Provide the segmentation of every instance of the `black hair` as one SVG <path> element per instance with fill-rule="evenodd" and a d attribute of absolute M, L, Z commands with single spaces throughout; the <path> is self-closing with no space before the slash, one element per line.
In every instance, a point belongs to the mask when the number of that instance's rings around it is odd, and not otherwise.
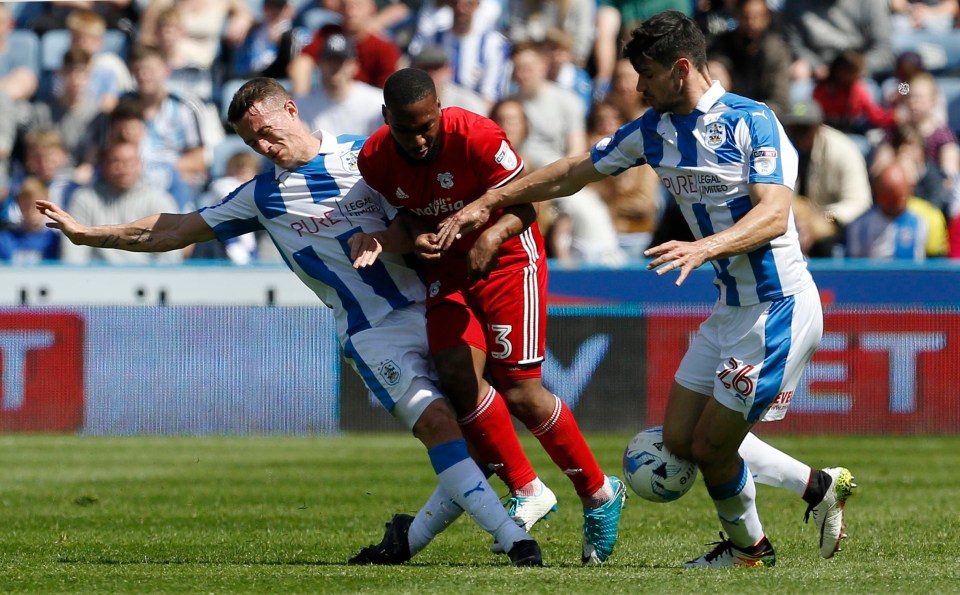
<path fill-rule="evenodd" d="M 286 90 L 276 79 L 264 77 L 256 77 L 243 84 L 234 95 L 228 108 L 227 119 L 232 124 L 239 122 L 247 111 L 256 104 L 266 100 L 277 99 L 284 103 L 292 98 Z"/>
<path fill-rule="evenodd" d="M 694 20 L 677 11 L 664 11 L 642 22 L 631 34 L 631 38 L 623 49 L 623 56 L 636 65 L 639 60 L 648 59 L 666 67 L 671 66 L 678 58 L 685 57 L 691 61 L 695 69 L 700 70 L 706 66 L 706 43 L 703 33 Z"/>
<path fill-rule="evenodd" d="M 429 96 L 436 96 L 437 92 L 433 80 L 426 71 L 414 68 L 404 68 L 393 73 L 386 79 L 383 90 L 384 103 L 388 109 L 400 108 L 420 101 Z"/>
<path fill-rule="evenodd" d="M 145 120 L 143 103 L 136 96 L 122 96 L 118 101 L 114 109 L 108 117 L 108 121 L 112 124 L 119 121 L 130 120 L 134 119 L 141 120 Z"/>

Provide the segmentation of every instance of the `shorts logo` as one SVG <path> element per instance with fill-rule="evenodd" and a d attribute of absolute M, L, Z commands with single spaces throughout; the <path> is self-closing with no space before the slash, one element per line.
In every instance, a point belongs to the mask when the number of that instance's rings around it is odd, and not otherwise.
<path fill-rule="evenodd" d="M 454 184 L 453 175 L 448 172 L 444 172 L 437 175 L 437 180 L 440 184 L 442 188 L 447 189 L 452 188 Z"/>
<path fill-rule="evenodd" d="M 723 123 L 715 122 L 707 125 L 705 135 L 705 141 L 708 148 L 716 148 L 722 145 L 726 140 L 726 128 Z"/>
<path fill-rule="evenodd" d="M 386 360 L 381 363 L 378 372 L 379 375 L 385 384 L 389 386 L 395 386 L 399 381 L 402 374 L 398 365 L 391 360 Z"/>
<path fill-rule="evenodd" d="M 400 187 L 397 187 L 395 194 L 398 199 L 404 200 L 409 198 L 409 195 L 404 192 Z"/>
<path fill-rule="evenodd" d="M 517 156 L 506 141 L 504 139 L 501 144 L 499 149 L 495 156 L 495 161 L 508 171 L 516 169 L 518 162 Z"/>
<path fill-rule="evenodd" d="M 428 293 L 430 297 L 435 297 L 438 295 L 440 288 L 440 281 L 434 281 L 429 287 Z"/>

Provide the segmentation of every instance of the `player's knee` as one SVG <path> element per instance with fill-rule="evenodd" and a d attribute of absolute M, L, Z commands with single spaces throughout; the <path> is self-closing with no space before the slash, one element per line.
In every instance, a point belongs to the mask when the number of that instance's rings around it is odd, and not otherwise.
<path fill-rule="evenodd" d="M 691 460 L 700 466 L 709 466 L 715 464 L 722 458 L 723 454 L 721 448 L 710 440 L 708 436 L 695 434 L 690 444 L 690 455 L 689 460 Z"/>
<path fill-rule="evenodd" d="M 511 413 L 527 425 L 537 425 L 542 418 L 553 413 L 556 406 L 556 397 L 542 385 L 540 379 L 525 379 L 512 381 L 507 388 L 501 392 Z"/>
<path fill-rule="evenodd" d="M 428 448 L 463 437 L 451 408 L 445 401 L 439 400 L 431 403 L 423 412 L 415 423 L 412 429 L 413 435 Z"/>
<path fill-rule="evenodd" d="M 695 460 L 692 453 L 691 442 L 689 435 L 675 431 L 671 431 L 670 427 L 664 426 L 663 433 L 664 445 L 669 451 L 677 456 L 691 461 Z"/>
<path fill-rule="evenodd" d="M 478 382 L 472 366 L 469 362 L 465 365 L 462 361 L 454 359 L 438 360 L 436 362 L 437 373 L 443 392 L 455 402 L 465 399 L 475 401 L 478 393 Z"/>

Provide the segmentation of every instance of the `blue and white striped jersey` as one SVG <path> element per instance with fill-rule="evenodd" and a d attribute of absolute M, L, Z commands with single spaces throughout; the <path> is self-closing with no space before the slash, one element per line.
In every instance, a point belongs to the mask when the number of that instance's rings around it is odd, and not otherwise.
<path fill-rule="evenodd" d="M 397 212 L 382 196 L 364 183 L 357 168 L 357 156 L 365 138 L 347 135 L 337 137 L 320 130 L 322 141 L 318 155 L 307 164 L 291 170 L 275 167 L 275 172 L 262 174 L 237 189 L 216 205 L 198 211 L 222 241 L 261 229 L 269 234 L 289 268 L 329 307 L 334 309 L 341 341 L 356 333 L 377 326 L 392 310 L 424 301 L 425 288 L 417 272 L 402 255 L 382 253 L 373 266 L 358 270 L 352 267 L 348 239 L 357 232 L 375 232 L 384 230 Z"/>
<path fill-rule="evenodd" d="M 612 136 L 600 140 L 592 149 L 592 161 L 599 172 L 615 175 L 631 167 L 649 163 L 657 172 L 665 186 L 676 199 L 694 236 L 702 238 L 731 227 L 752 208 L 748 185 L 756 183 L 780 184 L 793 188 L 797 177 L 798 155 L 773 112 L 764 104 L 727 92 L 716 81 L 701 98 L 693 112 L 685 116 L 668 113 L 661 115 L 650 109 L 637 120 L 623 126 Z M 813 283 L 799 245 L 796 227 L 791 210 L 786 233 L 750 253 L 712 261 L 721 302 L 733 306 L 754 304 L 796 294 Z"/>

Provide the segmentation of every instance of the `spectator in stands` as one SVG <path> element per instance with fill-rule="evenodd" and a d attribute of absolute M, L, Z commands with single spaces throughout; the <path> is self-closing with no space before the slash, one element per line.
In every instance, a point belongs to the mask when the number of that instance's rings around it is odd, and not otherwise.
<path fill-rule="evenodd" d="M 907 84 L 916 75 L 927 71 L 924 66 L 923 59 L 916 51 L 911 50 L 899 54 L 894 65 L 892 76 L 883 81 L 881 88 L 881 92 L 884 104 L 891 108 L 899 116 L 900 112 L 904 111 L 903 104 L 909 87 L 902 85 Z M 946 104 L 936 107 L 946 120 Z"/>
<path fill-rule="evenodd" d="M 245 0 L 151 0 L 143 12 L 138 42 L 142 45 L 159 46 L 160 28 L 159 15 L 171 7 L 178 9 L 186 34 L 181 42 L 184 54 L 192 67 L 206 71 L 210 70 L 220 52 L 221 39 L 232 47 L 238 47 L 246 37 L 254 21 L 253 15 Z"/>
<path fill-rule="evenodd" d="M 799 158 L 796 194 L 807 197 L 819 212 L 834 228 L 834 233 L 820 242 L 811 249 L 811 256 L 830 256 L 833 252 L 833 245 L 841 239 L 843 228 L 870 208 L 871 202 L 870 184 L 865 160 L 860 149 L 847 135 L 824 124 L 822 110 L 814 100 L 805 100 L 794 103 L 780 118 L 789 138 L 798 151 Z"/>
<path fill-rule="evenodd" d="M 693 14 L 693 3 L 689 0 L 598 0 L 594 54 L 596 69 L 594 77 L 595 101 L 602 101 L 609 93 L 614 72 L 619 56 L 619 50 L 624 40 L 629 38 L 629 34 L 641 21 L 667 10 L 677 10 L 689 16 Z"/>
<path fill-rule="evenodd" d="M 658 175 L 649 165 L 629 169 L 616 176 L 609 176 L 586 187 L 597 193 L 608 209 L 617 236 L 618 244 L 628 258 L 644 259 L 643 252 L 649 245 L 656 227 L 658 218 L 664 204 L 663 188 Z M 595 105 L 588 119 L 588 135 L 590 146 L 594 145 L 603 138 L 614 134 L 618 129 L 629 121 L 616 105 L 608 102 Z"/>
<path fill-rule="evenodd" d="M 264 0 L 261 20 L 255 23 L 242 44 L 232 52 L 230 71 L 232 78 L 246 78 L 261 76 L 279 79 L 285 79 L 290 62 L 307 40 L 303 39 L 304 33 L 293 28 L 294 7 L 286 0 Z"/>
<path fill-rule="evenodd" d="M 694 0 L 695 8 L 693 18 L 703 32 L 709 49 L 709 46 L 717 36 L 732 32 L 738 27 L 737 0 Z"/>
<path fill-rule="evenodd" d="M 830 63 L 828 74 L 825 79 L 816 83 L 813 92 L 813 97 L 819 104 L 823 111 L 826 124 L 843 132 L 862 135 L 872 129 L 893 127 L 896 123 L 893 112 L 878 105 L 863 79 L 864 57 L 857 51 L 848 49 L 838 53 Z"/>
<path fill-rule="evenodd" d="M 930 228 L 928 221 L 907 207 L 913 190 L 903 170 L 896 164 L 892 164 L 873 179 L 875 205 L 869 210 L 850 224 L 847 230 L 847 254 L 852 257 L 880 259 L 907 259 L 919 262 L 925 261 Z"/>
<path fill-rule="evenodd" d="M 721 33 L 715 37 L 708 49 L 708 57 L 724 56 L 728 61 L 732 84 L 727 90 L 765 103 L 778 114 L 788 105 L 790 88 L 789 68 L 792 58 L 789 48 L 781 33 L 772 27 L 770 11 L 765 0 L 736 0 L 735 11 L 738 26 L 732 31 Z"/>
<path fill-rule="evenodd" d="M 587 140 L 585 130 L 585 110 L 581 101 L 575 94 L 548 80 L 547 75 L 547 62 L 542 44 L 524 42 L 514 47 L 511 57 L 513 65 L 513 77 L 517 87 L 517 96 L 521 100 L 529 125 L 529 137 L 525 145 L 525 156 L 532 167 L 538 168 L 564 157 L 582 153 L 587 150 Z"/>
<path fill-rule="evenodd" d="M 104 39 L 107 23 L 101 15 L 90 9 L 78 9 L 69 13 L 66 19 L 66 25 L 71 37 L 71 47 L 83 50 L 92 56 L 88 90 L 89 97 L 99 104 L 102 110 L 108 112 L 114 108 L 119 97 L 123 93 L 133 90 L 134 82 L 126 64 L 120 56 L 104 50 Z M 56 81 L 53 88 L 57 88 Z"/>
<path fill-rule="evenodd" d="M 439 32 L 449 30 L 453 25 L 455 0 L 424 0 L 417 11 L 414 35 L 429 40 Z M 505 3 L 500 0 L 480 0 L 479 6 L 473 16 L 473 25 L 476 31 L 481 32 L 496 30 L 500 30 L 503 7 Z M 408 53 L 413 54 L 418 53 L 419 48 L 411 39 L 411 44 L 408 48 Z"/>
<path fill-rule="evenodd" d="M 15 199 L 25 179 L 32 178 L 43 184 L 47 195 L 46 199 L 59 205 L 64 206 L 72 192 L 76 187 L 74 170 L 71 166 L 68 154 L 61 135 L 57 130 L 48 128 L 39 128 L 28 131 L 24 138 L 24 158 L 21 170 L 14 172 L 11 183 L 11 195 L 0 207 L 0 221 L 18 225 L 23 220 L 23 216 Z"/>
<path fill-rule="evenodd" d="M 241 151 L 232 155 L 227 162 L 224 176 L 211 181 L 209 188 L 199 202 L 202 207 L 211 206 L 219 203 L 229 194 L 258 175 L 261 169 L 261 160 L 249 151 Z M 257 258 L 257 233 L 248 233 L 222 242 L 213 240 L 196 245 L 190 257 L 194 259 L 229 259 L 233 264 L 244 265 L 251 263 Z"/>
<path fill-rule="evenodd" d="M 639 76 L 628 59 L 624 58 L 617 61 L 607 100 L 618 108 L 628 121 L 633 121 L 639 118 L 648 108 L 641 94 L 637 92 L 637 87 Z"/>
<path fill-rule="evenodd" d="M 482 115 L 487 113 L 491 103 L 474 91 L 454 81 L 447 48 L 437 45 L 423 47 L 416 55 L 411 58 L 411 66 L 428 72 L 433 80 L 437 90 L 437 97 L 443 107 L 456 106 Z"/>
<path fill-rule="evenodd" d="M 889 5 L 892 13 L 891 18 L 892 31 L 895 36 L 913 33 L 914 31 L 947 32 L 953 29 L 957 18 L 960 14 L 960 3 L 956 0 L 889 0 Z"/>
<path fill-rule="evenodd" d="M 889 6 L 884 0 L 785 0 L 780 15 L 787 41 L 794 55 L 794 61 L 791 67 L 791 79 L 795 81 L 821 80 L 827 77 L 830 62 L 843 50 L 852 49 L 864 54 L 864 75 L 873 77 L 889 70 L 894 58 L 891 39 Z"/>
<path fill-rule="evenodd" d="M 308 95 L 297 99 L 301 118 L 312 130 L 322 129 L 337 134 L 354 134 L 368 136 L 384 123 L 382 112 L 383 100 L 382 90 L 355 79 L 358 68 L 357 51 L 353 41 L 338 31 L 325 36 L 323 46 L 317 62 L 321 75 L 320 86 Z"/>
<path fill-rule="evenodd" d="M 14 102 L 21 102 L 29 100 L 37 90 L 38 82 L 37 64 L 28 63 L 26 55 L 10 45 L 9 34 L 13 27 L 13 20 L 8 8 L 0 3 L 0 92 Z"/>
<path fill-rule="evenodd" d="M 428 45 L 440 45 L 447 49 L 452 59 L 453 80 L 479 94 L 491 103 L 500 99 L 504 94 L 508 76 L 509 52 L 510 43 L 498 30 L 480 29 L 474 22 L 474 17 L 480 5 L 480 0 L 456 0 L 453 4 L 453 19 L 449 28 L 439 30 L 428 36 L 419 31 L 415 35 L 409 47 L 410 56 L 416 56 L 422 48 Z"/>
<path fill-rule="evenodd" d="M 47 200 L 47 189 L 44 183 L 36 178 L 30 177 L 24 180 L 16 196 L 16 202 L 23 219 L 19 224 L 0 229 L 0 261 L 17 265 L 35 264 L 44 261 L 57 261 L 60 255 L 60 239 L 57 232 L 46 227 L 44 219 L 35 206 L 37 200 Z"/>
<path fill-rule="evenodd" d="M 549 80 L 576 94 L 584 104 L 585 112 L 589 112 L 592 104 L 593 81 L 589 74 L 575 62 L 572 50 L 574 40 L 570 34 L 560 29 L 551 27 L 545 33 L 543 41 L 544 54 L 547 60 L 547 76 Z"/>
<path fill-rule="evenodd" d="M 949 242 L 949 252 L 948 254 L 951 259 L 960 259 L 960 213 L 951 219 L 948 236 Z"/>
<path fill-rule="evenodd" d="M 387 77 L 397 70 L 400 54 L 399 48 L 389 39 L 382 37 L 371 29 L 371 22 L 377 11 L 374 0 L 343 0 L 340 8 L 341 24 L 323 27 L 316 32 L 308 45 L 291 62 L 288 70 L 293 96 L 302 96 L 309 92 L 314 68 L 322 50 L 324 37 L 329 34 L 338 31 L 354 41 L 357 48 L 358 70 L 356 79 L 381 89 Z"/>
<path fill-rule="evenodd" d="M 119 221 L 136 220 L 155 213 L 177 213 L 177 205 L 170 195 L 152 186 L 143 178 L 138 145 L 127 142 L 115 142 L 108 145 L 104 150 L 100 166 L 102 178 L 92 185 L 78 189 L 71 200 L 71 214 L 80 222 L 86 225 L 98 225 Z M 136 253 L 74 245 L 64 242 L 62 258 L 67 263 L 86 263 L 98 261 L 119 264 L 145 264 L 153 262 L 179 262 L 183 257 L 183 250 L 166 253 Z"/>
<path fill-rule="evenodd" d="M 915 130 L 923 140 L 924 151 L 928 167 L 935 166 L 943 176 L 944 190 L 950 204 L 960 206 L 960 145 L 954 132 L 945 120 L 945 116 L 939 108 L 943 102 L 936 80 L 930 73 L 921 72 L 908 81 L 909 89 L 899 115 L 903 126 Z M 945 210 L 953 214 L 957 212 L 956 207 L 949 207 Z M 886 145 L 892 139 L 892 135 L 888 135 Z M 879 150 L 886 150 L 882 144 Z"/>
<path fill-rule="evenodd" d="M 29 128 L 54 128 L 59 132 L 72 162 L 77 163 L 81 160 L 82 142 L 94 120 L 101 111 L 101 107 L 88 92 L 91 69 L 91 55 L 82 49 L 74 47 L 67 50 L 58 73 L 62 83 L 51 102 L 34 102 Z"/>
<path fill-rule="evenodd" d="M 188 53 L 193 48 L 188 39 L 181 10 L 178 6 L 174 5 L 160 12 L 156 18 L 157 35 L 156 46 L 169 70 L 168 89 L 182 96 L 190 96 L 208 102 L 213 98 L 213 63 L 204 66 Z"/>
<path fill-rule="evenodd" d="M 909 181 L 915 188 L 914 193 L 926 200 L 946 214 L 951 212 L 952 195 L 944 175 L 935 161 L 927 156 L 924 140 L 915 127 L 903 124 L 890 131 L 885 140 L 874 152 L 870 166 L 870 173 L 875 176 L 895 162 L 902 167 Z"/>
<path fill-rule="evenodd" d="M 77 10 L 91 11 L 107 28 L 129 32 L 135 31 L 139 20 L 140 8 L 147 3 L 146 0 L 120 0 L 98 1 L 56 0 L 49 2 L 26 2 L 18 20 L 31 30 L 41 36 L 49 30 L 69 28 L 70 15 Z"/>
<path fill-rule="evenodd" d="M 203 129 L 204 109 L 196 100 L 179 95 L 168 88 L 169 69 L 158 49 L 147 46 L 136 46 L 130 53 L 130 63 L 138 89 L 127 96 L 140 100 L 147 132 L 146 142 L 152 161 L 164 161 L 175 165 L 182 179 L 188 184 L 197 188 L 206 183 L 207 167 L 203 144 Z"/>
<path fill-rule="evenodd" d="M 570 38 L 566 48 L 571 54 L 571 61 L 580 68 L 585 67 L 593 50 L 596 31 L 596 0 L 550 0 L 546 1 L 526 0 L 514 0 L 507 2 L 508 18 L 507 38 L 514 44 L 524 41 L 546 41 L 550 29 L 561 31 Z"/>

